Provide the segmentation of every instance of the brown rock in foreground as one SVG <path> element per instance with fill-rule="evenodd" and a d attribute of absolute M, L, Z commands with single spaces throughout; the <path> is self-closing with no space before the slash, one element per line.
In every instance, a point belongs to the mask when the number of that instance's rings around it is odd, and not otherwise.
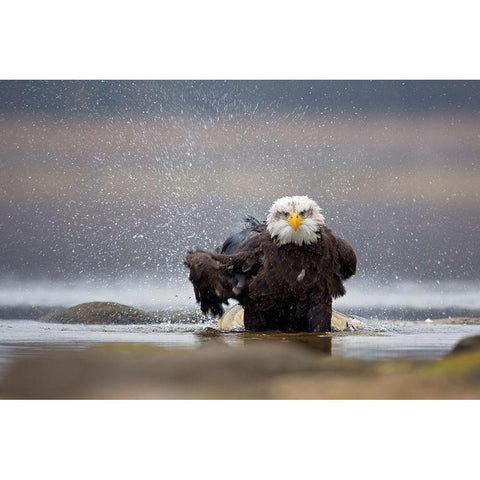
<path fill-rule="evenodd" d="M 321 350 L 312 335 L 311 342 L 306 342 L 303 334 L 301 343 L 285 343 L 281 336 L 264 341 L 258 337 L 252 338 L 241 346 L 229 346 L 214 338 L 196 350 L 168 349 L 146 344 L 111 344 L 96 346 L 80 352 L 59 352 L 23 357 L 12 365 L 0 387 L 0 398 L 59 399 L 135 399 L 144 398 L 167 399 L 480 399 L 480 350 L 450 356 L 440 361 L 363 361 L 355 359 L 333 358 L 326 354 L 322 341 Z"/>
<path fill-rule="evenodd" d="M 82 352 L 48 353 L 32 359 L 22 358 L 13 366 L 2 385 L 0 392 L 11 398 L 198 398 L 261 398 L 269 395 L 264 382 L 269 378 L 280 374 L 313 372 L 318 369 L 320 356 L 302 347 L 270 342 L 243 348 L 230 347 L 214 342 L 196 350 L 170 350 L 148 344 L 107 344 L 94 347 Z"/>
<path fill-rule="evenodd" d="M 478 351 L 480 352 L 480 334 L 475 336 L 468 337 L 458 342 L 454 348 L 451 353 L 454 354 L 469 352 Z"/>

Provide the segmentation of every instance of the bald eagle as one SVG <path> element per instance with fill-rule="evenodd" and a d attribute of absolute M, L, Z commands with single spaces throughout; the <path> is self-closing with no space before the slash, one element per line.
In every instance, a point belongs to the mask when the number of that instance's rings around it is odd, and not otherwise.
<path fill-rule="evenodd" d="M 269 210 L 266 222 L 260 222 L 251 216 L 247 216 L 245 229 L 229 237 L 217 253 L 199 249 L 187 252 L 185 264 L 190 270 L 189 278 L 193 285 L 196 299 L 205 314 L 221 315 L 229 299 L 235 299 L 244 307 L 244 329 L 251 331 L 266 331 L 270 330 L 316 332 L 331 331 L 332 299 L 346 294 L 342 283 L 356 272 L 356 256 L 352 248 L 347 242 L 336 236 L 325 225 L 324 218 L 317 203 L 306 196 L 294 196 L 277 199 Z"/>

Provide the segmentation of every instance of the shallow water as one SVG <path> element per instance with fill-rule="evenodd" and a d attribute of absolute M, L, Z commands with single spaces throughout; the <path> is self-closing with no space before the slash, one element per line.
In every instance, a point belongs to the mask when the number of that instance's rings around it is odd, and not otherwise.
<path fill-rule="evenodd" d="M 468 336 L 480 334 L 480 325 L 448 325 L 402 321 L 392 322 L 367 319 L 361 319 L 369 325 L 365 331 L 334 333 L 328 335 L 308 334 L 302 335 L 275 333 L 218 332 L 215 321 L 203 323 L 174 323 L 168 322 L 144 325 L 72 325 L 47 323 L 31 320 L 0 320 L 0 377 L 4 374 L 9 364 L 17 358 L 50 350 L 81 350 L 98 343 L 119 342 L 144 342 L 168 348 L 196 348 L 205 342 L 220 341 L 235 347 L 240 347 L 248 342 L 257 341 L 276 340 L 290 342 L 305 341 L 333 356 L 350 357 L 365 359 L 410 358 L 421 358 L 430 359 L 439 358 L 448 353 L 459 340 Z"/>

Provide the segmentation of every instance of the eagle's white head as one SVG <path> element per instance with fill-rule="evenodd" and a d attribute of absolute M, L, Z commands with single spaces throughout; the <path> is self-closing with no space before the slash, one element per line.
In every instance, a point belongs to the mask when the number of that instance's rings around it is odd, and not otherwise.
<path fill-rule="evenodd" d="M 267 218 L 267 228 L 271 236 L 276 237 L 278 244 L 283 245 L 289 243 L 294 243 L 298 245 L 315 243 L 318 238 L 317 233 L 322 225 L 324 225 L 324 216 L 320 213 L 320 209 L 316 202 L 305 196 L 296 196 L 290 197 L 286 196 L 276 200 L 270 209 Z"/>

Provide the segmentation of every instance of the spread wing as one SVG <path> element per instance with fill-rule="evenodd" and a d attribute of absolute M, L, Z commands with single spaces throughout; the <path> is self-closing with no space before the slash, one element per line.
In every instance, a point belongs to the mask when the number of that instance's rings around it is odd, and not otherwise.
<path fill-rule="evenodd" d="M 266 231 L 266 224 L 259 221 L 251 215 L 247 215 L 244 220 L 245 222 L 245 228 L 240 232 L 230 235 L 223 244 L 218 253 L 227 254 L 233 254 L 245 249 L 245 244 L 251 239 Z"/>
<path fill-rule="evenodd" d="M 242 251 L 231 255 L 219 254 L 199 249 L 188 252 L 184 263 L 190 270 L 189 278 L 193 285 L 196 299 L 200 303 L 202 312 L 206 314 L 209 312 L 214 315 L 219 315 L 223 313 L 223 304 L 227 304 L 229 298 L 241 299 L 248 289 L 251 279 L 258 271 L 262 263 L 261 249 L 257 247 L 251 250 Z"/>
<path fill-rule="evenodd" d="M 338 261 L 335 272 L 343 281 L 355 274 L 357 261 L 355 253 L 353 249 L 348 242 L 336 236 L 337 243 Z"/>
<path fill-rule="evenodd" d="M 328 229 L 322 229 L 322 238 L 320 255 L 324 255 L 323 250 L 324 248 L 328 250 L 333 258 L 333 267 L 328 276 L 327 281 L 328 288 L 330 295 L 334 298 L 342 296 L 346 293 L 344 288 L 343 281 L 355 274 L 357 261 L 355 253 L 353 249 L 348 242 L 336 236 Z"/>

